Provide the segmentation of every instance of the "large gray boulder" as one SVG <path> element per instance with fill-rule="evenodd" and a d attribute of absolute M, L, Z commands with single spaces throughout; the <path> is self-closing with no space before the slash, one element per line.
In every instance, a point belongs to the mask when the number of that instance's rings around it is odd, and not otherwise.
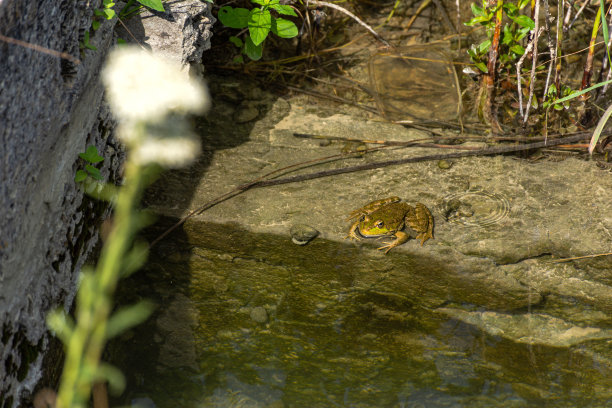
<path fill-rule="evenodd" d="M 97 228 L 110 211 L 107 205 L 85 196 L 74 181 L 75 172 L 82 164 L 77 154 L 94 144 L 103 157 L 102 174 L 109 182 L 118 182 L 124 153 L 113 137 L 114 121 L 103 98 L 104 91 L 99 79 L 100 70 L 109 49 L 114 44 L 113 31 L 117 20 L 103 20 L 97 32 L 90 29 L 95 8 L 101 7 L 102 1 L 78 2 L 3 0 L 0 4 L 0 26 L 4 37 L 0 44 L 0 292 L 0 407 L 17 407 L 30 397 L 43 372 L 60 362 L 45 361 L 51 338 L 45 323 L 46 314 L 54 307 L 71 308 L 74 298 L 78 273 L 98 242 Z M 173 21 L 189 53 L 184 62 L 200 61 L 203 50 L 210 47 L 210 29 L 213 21 L 208 3 L 193 0 L 173 3 L 173 8 L 182 7 L 181 13 L 163 15 L 160 19 Z M 86 31 L 90 34 L 89 41 L 97 50 L 85 49 L 82 45 Z M 160 32 L 143 32 L 148 39 L 158 38 Z"/>

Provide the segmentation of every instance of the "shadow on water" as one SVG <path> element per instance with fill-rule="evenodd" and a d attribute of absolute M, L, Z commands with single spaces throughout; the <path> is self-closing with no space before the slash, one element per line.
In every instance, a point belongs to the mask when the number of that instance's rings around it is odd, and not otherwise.
<path fill-rule="evenodd" d="M 109 351 L 128 378 L 127 392 L 114 402 L 123 404 L 143 398 L 154 401 L 156 407 L 327 407 L 340 406 L 363 407 L 473 406 L 524 407 L 554 403 L 554 407 L 605 406 L 612 370 L 591 351 L 608 347 L 604 341 L 590 345 L 590 354 L 578 346 L 566 348 L 520 344 L 485 332 L 436 311 L 437 307 L 452 304 L 475 308 L 494 305 L 500 294 L 492 293 L 490 297 L 474 298 L 468 286 L 458 288 L 451 265 L 405 253 L 376 257 L 360 255 L 371 249 L 318 239 L 303 247 L 294 246 L 287 237 L 251 233 L 235 226 L 193 222 L 160 244 L 143 270 L 129 278 L 121 288 L 121 297 L 126 304 L 141 298 L 153 299 L 159 306 L 152 318 L 113 343 Z M 148 232 L 154 237 L 175 221 L 166 218 Z"/>

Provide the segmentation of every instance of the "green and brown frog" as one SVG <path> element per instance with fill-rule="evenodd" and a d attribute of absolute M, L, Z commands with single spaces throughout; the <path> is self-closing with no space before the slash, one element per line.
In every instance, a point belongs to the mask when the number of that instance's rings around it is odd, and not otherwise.
<path fill-rule="evenodd" d="M 431 213 L 425 205 L 418 203 L 413 207 L 401 201 L 399 197 L 390 197 L 371 202 L 363 207 L 351 212 L 348 220 L 355 220 L 346 237 L 352 239 L 389 237 L 394 236 L 395 240 L 386 243 L 378 250 L 385 250 L 385 254 L 395 247 L 404 243 L 412 236 L 421 240 L 421 245 L 433 236 L 434 219 Z M 407 229 L 410 235 L 401 230 Z"/>

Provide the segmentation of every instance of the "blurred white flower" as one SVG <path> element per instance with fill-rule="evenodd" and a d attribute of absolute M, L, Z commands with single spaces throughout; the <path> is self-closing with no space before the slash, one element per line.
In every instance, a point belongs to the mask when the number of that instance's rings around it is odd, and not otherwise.
<path fill-rule="evenodd" d="M 112 51 L 102 74 L 109 102 L 114 113 L 121 121 L 116 135 L 130 148 L 130 159 L 139 165 L 154 163 L 170 168 L 182 167 L 192 162 L 200 154 L 200 141 L 192 132 L 186 120 L 181 114 L 190 112 L 201 113 L 207 109 L 209 104 L 208 92 L 203 82 L 195 80 L 178 66 L 135 47 L 121 47 Z"/>
<path fill-rule="evenodd" d="M 197 158 L 200 153 L 200 141 L 191 131 L 187 121 L 176 115 L 169 115 L 163 122 L 140 124 L 136 128 L 124 123 L 118 127 L 118 136 L 123 140 L 130 140 L 130 160 L 134 161 L 140 166 L 152 163 L 156 163 L 167 168 L 178 168 L 189 164 Z M 137 141 L 133 135 L 142 135 Z"/>
<path fill-rule="evenodd" d="M 202 113 L 209 107 L 209 99 L 207 90 L 203 82 L 190 78 L 186 72 L 182 71 L 180 66 L 167 60 L 155 56 L 149 52 L 133 46 L 123 46 L 114 49 L 109 56 L 102 74 L 102 78 L 107 90 L 107 97 L 113 111 L 121 121 L 132 120 L 139 121 L 143 120 L 150 121 L 162 120 L 168 112 L 184 112 Z"/>

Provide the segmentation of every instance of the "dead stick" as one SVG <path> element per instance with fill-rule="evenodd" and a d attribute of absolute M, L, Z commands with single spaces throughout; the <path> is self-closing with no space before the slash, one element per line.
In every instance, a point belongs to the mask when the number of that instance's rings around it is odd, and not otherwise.
<path fill-rule="evenodd" d="M 270 180 L 264 180 L 239 186 L 238 189 L 244 190 L 256 187 L 263 187 L 305 181 L 330 176 L 391 166 L 426 161 L 459 158 L 475 156 L 487 156 L 535 149 L 539 148 L 571 143 L 590 137 L 591 136 L 585 133 L 564 138 L 522 145 L 515 145 L 503 147 L 498 147 L 468 151 L 464 151 L 446 154 L 440 154 L 412 157 L 365 164 L 351 167 L 334 169 L 318 172 Z"/>
<path fill-rule="evenodd" d="M 516 145 L 505 147 L 491 148 L 473 151 L 466 151 L 447 154 L 423 156 L 393 160 L 343 168 L 271 180 L 262 180 L 262 179 L 278 172 L 316 161 L 321 161 L 319 159 L 286 167 L 269 173 L 250 182 L 237 187 L 231 191 L 222 195 L 191 211 L 171 227 L 166 230 L 151 243 L 149 247 L 152 247 L 161 240 L 191 217 L 204 211 L 226 200 L 242 193 L 252 188 L 264 187 L 308 180 L 341 174 L 384 167 L 392 165 L 404 164 L 425 161 L 436 160 L 484 155 L 493 155 L 534 149 L 543 147 L 554 146 L 575 142 L 586 138 L 590 138 L 591 134 L 585 132 L 568 137 L 523 145 Z M 367 150 L 378 150 L 379 148 Z M 330 156 L 331 159 L 336 156 Z"/>

